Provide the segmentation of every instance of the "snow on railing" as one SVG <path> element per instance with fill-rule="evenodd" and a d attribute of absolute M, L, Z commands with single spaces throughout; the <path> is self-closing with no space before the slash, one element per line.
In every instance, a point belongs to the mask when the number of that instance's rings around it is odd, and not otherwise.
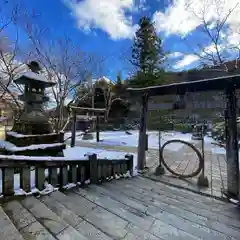
<path fill-rule="evenodd" d="M 133 155 L 127 155 L 122 159 L 99 159 L 96 154 L 91 154 L 79 160 L 73 159 L 68 159 L 65 157 L 31 157 L 11 155 L 6 156 L 4 155 L 0 155 L 0 167 L 2 174 L 0 174 L 0 185 L 2 196 L 11 196 L 20 191 L 23 195 L 28 195 L 36 191 L 40 193 L 47 192 L 49 191 L 49 185 L 53 189 L 59 188 L 61 189 L 75 186 L 89 182 L 95 184 L 101 181 L 110 180 L 124 175 L 131 176 L 133 175 Z M 20 173 L 15 173 L 16 169 L 20 169 Z"/>

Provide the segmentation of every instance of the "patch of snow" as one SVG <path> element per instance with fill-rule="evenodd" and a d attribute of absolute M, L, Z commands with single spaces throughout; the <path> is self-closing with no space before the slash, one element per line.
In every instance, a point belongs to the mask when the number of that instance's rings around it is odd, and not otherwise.
<path fill-rule="evenodd" d="M 50 193 L 58 190 L 58 188 L 54 188 L 52 185 L 47 183 L 46 185 L 45 183 L 45 189 L 44 189 L 40 191 L 39 192 L 40 195 L 46 195 Z"/>
<path fill-rule="evenodd" d="M 7 117 L 0 117 L 0 122 L 3 122 L 7 120 L 9 118 Z"/>
<path fill-rule="evenodd" d="M 33 156 L 15 155 L 0 155 L 0 160 L 1 158 L 4 159 L 15 160 L 32 161 L 69 161 L 84 160 L 88 161 L 88 157 L 86 156 L 80 159 L 79 157 L 74 157 L 74 156 L 70 158 L 65 156 L 64 157 L 60 157 L 44 156 Z"/>
<path fill-rule="evenodd" d="M 90 180 L 89 179 L 84 182 L 84 183 L 88 185 L 89 183 L 90 185 Z"/>
<path fill-rule="evenodd" d="M 6 134 L 17 138 L 34 137 L 38 136 L 40 135 L 26 135 L 11 131 L 8 132 L 6 132 Z M 58 133 L 51 133 L 47 134 L 41 134 L 41 136 L 46 136 L 55 135 Z"/>
<path fill-rule="evenodd" d="M 0 147 L 5 149 L 9 151 L 15 152 L 20 151 L 30 150 L 45 149 L 51 147 L 55 147 L 64 145 L 64 143 L 60 143 L 46 144 L 35 144 L 27 146 L 22 147 L 18 147 L 13 144 L 9 142 L 0 140 Z"/>
<path fill-rule="evenodd" d="M 83 147 L 75 147 L 73 148 L 68 148 L 64 149 L 64 155 L 68 158 L 76 158 L 81 159 L 84 157 L 88 159 L 87 157 L 88 155 L 97 154 L 97 158 L 109 160 L 113 160 L 111 159 L 118 160 L 125 159 L 126 157 L 124 156 L 129 155 L 133 155 L 133 169 L 134 173 L 133 174 L 134 176 L 137 175 L 136 167 L 137 165 L 137 154 L 131 153 L 122 152 L 116 151 L 110 151 L 102 149 L 91 148 Z"/>
<path fill-rule="evenodd" d="M 19 78 L 14 80 L 14 81 L 18 82 L 15 80 L 18 80 L 20 78 L 27 78 L 31 80 L 36 80 L 36 81 L 48 83 L 50 85 L 55 85 L 55 83 L 50 81 L 44 77 L 44 76 L 37 73 L 31 72 L 33 71 L 27 71 L 29 72 L 25 72 L 20 75 Z M 47 86 L 48 88 L 48 85 Z"/>
<path fill-rule="evenodd" d="M 215 154 L 221 154 L 226 155 L 226 149 L 216 146 L 215 146 L 211 148 L 212 153 Z"/>
<path fill-rule="evenodd" d="M 103 145 L 122 146 L 137 147 L 138 145 L 138 140 L 139 132 L 136 130 L 130 131 L 132 134 L 130 135 L 125 133 L 127 132 L 123 131 L 108 131 L 100 132 L 100 137 L 101 141 L 97 143 L 96 140 L 96 136 L 94 136 L 94 139 L 90 140 L 83 140 L 81 136 L 76 137 L 76 141 L 79 141 L 81 144 L 81 141 L 92 143 L 102 144 Z M 172 131 L 170 132 L 162 132 L 161 143 L 162 145 L 167 141 L 174 139 L 178 139 L 183 140 L 189 142 L 193 142 L 195 141 L 191 139 L 192 135 L 192 134 L 187 133 L 187 134 Z M 148 131 L 148 145 L 149 149 L 158 149 L 159 147 L 159 142 L 158 131 Z M 164 148 L 173 151 L 178 151 L 182 148 L 183 144 L 181 143 L 172 143 L 168 145 Z M 70 133 L 66 133 L 65 138 L 71 136 L 71 134 Z M 78 131 L 76 135 L 79 135 Z"/>
<path fill-rule="evenodd" d="M 77 184 L 73 183 L 69 183 L 62 188 L 66 189 L 70 189 L 77 186 Z"/>
<path fill-rule="evenodd" d="M 0 148 L 5 149 L 10 149 L 16 147 L 15 145 L 7 141 L 1 140 L 0 141 Z"/>
<path fill-rule="evenodd" d="M 125 159 L 125 156 L 132 153 L 128 153 L 116 151 L 110 151 L 102 149 L 91 148 L 85 147 L 75 147 L 71 148 L 68 148 L 64 149 L 64 156 L 66 156 L 68 158 L 77 157 L 80 159 L 89 155 L 96 154 L 98 158 L 103 159 L 110 160 L 115 159 L 113 160 Z"/>

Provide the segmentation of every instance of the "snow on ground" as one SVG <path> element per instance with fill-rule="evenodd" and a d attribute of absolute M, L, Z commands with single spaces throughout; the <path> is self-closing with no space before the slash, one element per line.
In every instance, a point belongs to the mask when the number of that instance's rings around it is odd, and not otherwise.
<path fill-rule="evenodd" d="M 221 154 L 225 155 L 226 153 L 226 152 L 225 148 L 220 147 L 216 146 L 213 146 L 212 149 L 212 153 L 215 154 Z"/>
<path fill-rule="evenodd" d="M 24 159 L 25 160 L 36 160 L 34 161 L 45 160 L 50 161 L 54 159 L 57 160 L 64 160 L 68 161 L 73 160 L 88 160 L 88 155 L 95 153 L 98 158 L 105 159 L 124 159 L 126 154 L 133 154 L 134 158 L 134 175 L 138 174 L 136 170 L 137 162 L 137 154 L 121 152 L 117 151 L 109 151 L 102 149 L 91 148 L 83 147 L 77 147 L 71 148 L 69 147 L 64 150 L 64 157 L 36 157 L 20 156 L 12 155 L 7 157 L 12 158 L 16 160 Z M 123 131 L 106 131 L 100 133 L 101 144 L 111 145 L 116 146 L 123 146 L 138 147 L 138 131 L 129 131 L 133 134 L 130 135 Z M 167 141 L 174 139 L 178 139 L 189 142 L 194 142 L 194 140 L 191 140 L 191 134 L 186 134 L 175 132 L 162 132 L 161 144 L 163 144 Z M 148 143 L 150 149 L 158 149 L 159 143 L 158 144 L 159 138 L 157 131 L 148 131 L 149 139 L 149 145 Z M 25 194 L 20 188 L 20 174 L 14 174 L 14 186 L 15 194 Z M 223 155 L 225 150 L 213 145 L 211 146 L 210 143 L 215 141 L 209 137 L 205 137 L 205 141 L 207 145 L 211 147 L 212 151 L 218 153 L 222 151 Z M 184 145 L 180 143 L 173 143 L 166 146 L 166 150 L 167 149 L 174 151 L 178 151 Z M 31 184 L 32 192 L 38 191 L 35 187 L 35 172 L 34 169 L 31 173 Z M 86 141 L 91 143 L 96 143 L 96 137 L 92 140 L 82 140 L 82 136 L 76 137 L 76 141 Z M 48 184 L 45 189 L 42 193 L 52 191 L 55 189 L 52 186 Z M 6 147 L 14 147 L 12 145 L 5 142 L 1 140 L 0 145 L 4 146 L 5 143 Z M 0 169 L 0 193 L 2 190 L 2 173 Z M 70 133 L 65 133 L 65 139 L 72 135 Z M 46 169 L 45 176 L 48 176 L 48 171 Z M 2 157 L 6 158 L 7 156 L 0 155 L 0 159 Z M 68 188 L 72 184 L 65 186 Z M 81 134 L 78 131 L 77 135 Z"/>
<path fill-rule="evenodd" d="M 68 157 L 66 158 L 70 158 L 72 157 L 81 159 L 82 158 L 95 153 L 96 155 L 97 153 L 97 157 L 101 159 L 110 159 L 108 160 L 115 159 L 125 159 L 125 155 L 130 153 L 121 152 L 117 151 L 110 151 L 102 149 L 91 148 L 83 147 L 79 147 L 69 148 L 71 147 L 64 149 L 64 156 Z"/>
<path fill-rule="evenodd" d="M 64 156 L 65 156 L 70 159 L 73 158 L 71 157 L 82 159 L 80 158 L 85 157 L 88 155 L 95 154 L 93 153 L 97 154 L 97 158 L 101 159 L 112 160 L 112 159 L 117 160 L 125 159 L 125 156 L 128 155 L 133 155 L 133 165 L 134 175 L 138 174 L 137 173 L 136 171 L 137 161 L 137 154 L 131 153 L 122 152 L 118 151 L 112 151 L 101 149 L 92 148 L 82 147 L 78 147 L 70 148 L 71 147 L 64 149 Z"/>
<path fill-rule="evenodd" d="M 99 144 L 111 145 L 116 146 L 122 146 L 137 147 L 138 145 L 138 136 L 139 134 L 137 130 L 133 130 L 135 131 L 130 131 L 131 135 L 125 133 L 127 132 L 123 131 L 108 131 L 100 132 L 100 140 Z M 162 132 L 161 144 L 163 144 L 167 141 L 171 140 L 172 139 L 178 139 L 190 142 L 192 142 L 191 138 L 192 134 L 185 134 L 177 132 Z M 149 137 L 148 142 L 148 147 L 151 149 L 158 149 L 159 145 L 159 139 L 158 132 L 156 131 L 149 131 L 148 134 Z M 178 151 L 183 145 L 180 143 L 173 143 L 166 146 L 166 150 L 167 149 L 174 151 Z M 82 140 L 82 136 L 78 136 L 76 137 L 76 141 L 83 141 L 92 143 L 96 143 L 96 136 L 94 132 L 94 139 L 90 140 Z M 66 133 L 65 135 L 65 139 L 71 136 L 71 133 Z M 81 135 L 81 132 L 77 132 L 77 135 Z"/>
<path fill-rule="evenodd" d="M 5 134 L 18 138 L 33 137 L 38 136 L 40 135 L 31 135 L 33 134 L 29 135 L 26 135 L 11 131 L 9 131 Z M 46 134 L 41 134 L 41 136 L 43 136 L 56 135 L 56 133 L 50 133 Z"/>
<path fill-rule="evenodd" d="M 32 150 L 45 149 L 51 147 L 55 147 L 64 145 L 62 144 L 64 143 L 60 143 L 44 144 L 35 144 L 27 146 L 22 147 L 18 147 L 13 144 L 9 142 L 8 141 L 0 140 L 0 148 L 5 149 L 12 152 L 23 151 L 28 150 Z"/>

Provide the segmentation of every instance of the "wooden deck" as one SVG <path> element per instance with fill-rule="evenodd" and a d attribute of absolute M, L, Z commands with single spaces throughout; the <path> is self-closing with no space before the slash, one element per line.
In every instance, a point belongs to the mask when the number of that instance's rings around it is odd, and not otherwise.
<path fill-rule="evenodd" d="M 89 239 L 104 240 L 117 239 L 134 240 L 139 239 L 154 240 L 161 239 L 165 240 L 180 239 L 204 239 L 209 240 L 218 239 L 240 239 L 240 212 L 232 205 L 224 202 L 172 187 L 141 177 L 136 177 L 129 179 L 124 179 L 116 180 L 99 185 L 90 185 L 86 188 L 77 188 L 63 192 L 54 192 L 47 196 L 36 197 L 28 196 L 21 200 L 14 200 L 3 203 L 0 209 L 0 239 L 9 240 L 55 239 L 66 240 L 74 240 Z"/>
<path fill-rule="evenodd" d="M 165 175 L 160 177 L 153 174 L 155 170 L 159 163 L 159 153 L 157 149 L 149 149 L 146 154 L 146 163 L 150 170 L 150 171 L 146 173 L 148 176 L 154 180 L 160 181 L 164 183 L 176 186 L 193 191 L 199 193 L 204 194 L 218 198 L 223 198 L 222 190 L 227 188 L 227 168 L 225 156 L 224 154 L 216 154 L 211 151 L 214 146 L 209 143 L 205 143 L 205 173 L 208 179 L 209 183 L 209 188 L 198 187 L 197 182 L 198 176 L 182 180 L 176 177 L 167 171 L 166 171 Z M 183 172 L 183 169 L 180 171 L 181 166 L 187 166 L 186 172 L 190 172 L 194 168 L 198 161 L 196 154 L 192 150 L 184 148 L 184 144 L 181 149 L 177 151 L 164 150 L 164 156 L 167 163 L 172 166 L 173 169 L 177 169 L 178 172 Z M 84 147 L 100 148 L 102 149 L 118 151 L 129 152 L 137 154 L 137 147 L 121 146 L 113 146 L 101 144 L 85 142 L 86 141 L 79 141 L 78 144 Z M 201 149 L 200 142 L 199 142 L 194 145 L 200 150 Z"/>

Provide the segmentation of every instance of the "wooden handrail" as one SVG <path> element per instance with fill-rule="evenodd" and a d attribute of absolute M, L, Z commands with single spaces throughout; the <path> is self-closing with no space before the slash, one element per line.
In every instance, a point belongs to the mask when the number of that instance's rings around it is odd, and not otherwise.
<path fill-rule="evenodd" d="M 133 173 L 133 155 L 126 155 L 124 159 L 98 159 L 96 154 L 88 155 L 88 159 L 70 160 L 67 161 L 62 158 L 53 158 L 49 160 L 42 160 L 43 156 L 38 159 L 30 160 L 24 159 L 19 159 L 9 156 L 0 156 L 0 167 L 2 170 L 2 192 L 3 196 L 10 196 L 14 195 L 14 173 L 15 169 L 19 169 L 20 179 L 20 187 L 26 192 L 31 192 L 31 167 L 35 167 L 35 185 L 40 191 L 45 188 L 44 184 L 46 179 L 45 170 L 48 169 L 48 173 L 47 182 L 51 184 L 54 187 L 62 188 L 69 183 L 77 184 L 78 183 L 84 184 L 86 180 L 90 180 L 91 183 L 95 184 L 101 181 L 103 181 L 110 177 L 115 177 L 116 174 L 123 174 L 129 172 L 131 176 Z"/>

